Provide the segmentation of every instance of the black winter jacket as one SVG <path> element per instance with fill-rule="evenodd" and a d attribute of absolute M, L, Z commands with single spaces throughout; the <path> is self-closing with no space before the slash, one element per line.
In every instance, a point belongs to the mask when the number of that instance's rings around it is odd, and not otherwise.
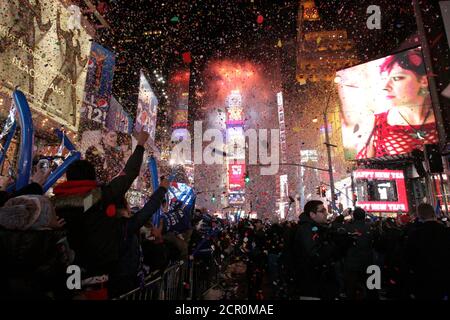
<path fill-rule="evenodd" d="M 121 218 L 120 239 L 120 253 L 119 262 L 113 274 L 119 276 L 131 276 L 135 277 L 137 275 L 140 259 L 140 251 L 139 230 L 153 215 L 160 207 L 166 193 L 167 189 L 163 187 L 159 187 L 151 196 L 149 200 L 142 209 L 129 218 Z"/>
<path fill-rule="evenodd" d="M 440 300 L 450 297 L 450 282 L 447 274 L 450 267 L 450 230 L 439 223 L 434 221 L 427 221 L 429 222 L 420 223 L 409 235 L 406 246 L 406 258 L 410 267 L 411 281 L 411 286 L 413 293 L 417 299 Z"/>
<path fill-rule="evenodd" d="M 336 242 L 333 236 L 333 231 L 325 226 L 319 225 L 315 222 L 307 214 L 301 214 L 295 237 L 295 253 L 296 277 L 300 296 L 317 297 L 327 299 L 333 299 L 336 293 L 337 284 L 334 267 L 334 262 L 341 257 L 340 247 Z"/>
<path fill-rule="evenodd" d="M 113 179 L 110 183 L 100 188 L 96 189 L 85 195 L 77 196 L 67 196 L 55 197 L 54 202 L 57 215 L 65 219 L 68 236 L 69 245 L 75 252 L 75 259 L 74 264 L 78 265 L 87 271 L 84 277 L 106 274 L 109 274 L 114 268 L 119 259 L 119 245 L 121 229 L 121 220 L 116 217 L 109 217 L 106 213 L 108 206 L 115 203 L 124 197 L 126 193 L 139 173 L 141 165 L 143 160 L 144 148 L 138 145 L 127 162 L 122 174 Z M 87 195 L 93 204 L 85 213 L 84 211 Z"/>
<path fill-rule="evenodd" d="M 62 284 L 66 283 L 62 280 L 65 276 L 66 263 L 61 259 L 62 256 L 58 249 L 58 243 L 64 236 L 63 231 L 57 231 L 47 230 L 43 231 L 27 230 L 23 231 L 11 230 L 0 228 L 0 299 L 43 299 L 48 298 L 47 293 L 52 292 Z"/>

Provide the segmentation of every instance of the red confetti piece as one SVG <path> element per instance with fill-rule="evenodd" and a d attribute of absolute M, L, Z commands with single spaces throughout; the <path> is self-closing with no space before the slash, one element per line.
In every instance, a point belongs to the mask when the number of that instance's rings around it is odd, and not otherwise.
<path fill-rule="evenodd" d="M 191 53 L 189 52 L 185 52 L 183 53 L 182 54 L 182 58 L 184 63 L 189 64 L 193 61 L 192 60 Z"/>
<path fill-rule="evenodd" d="M 262 24 L 264 20 L 264 17 L 262 15 L 258 15 L 257 18 L 257 20 L 256 20 L 258 24 Z"/>

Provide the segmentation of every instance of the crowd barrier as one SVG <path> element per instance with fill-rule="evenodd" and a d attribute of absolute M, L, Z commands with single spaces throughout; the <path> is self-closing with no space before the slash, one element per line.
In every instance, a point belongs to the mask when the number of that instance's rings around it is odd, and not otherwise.
<path fill-rule="evenodd" d="M 228 258 L 223 259 L 215 257 L 211 252 L 199 255 L 188 261 L 179 261 L 169 267 L 162 272 L 155 272 L 146 277 L 143 286 L 135 289 L 115 299 L 117 300 L 202 300 L 206 292 L 217 285 L 221 279 L 220 275 L 224 272 L 228 265 Z"/>
<path fill-rule="evenodd" d="M 138 301 L 147 300 L 184 300 L 188 299 L 187 283 L 189 282 L 188 264 L 184 261 L 178 261 L 166 269 L 162 272 L 158 271 L 153 273 L 146 277 L 143 285 L 115 299 L 116 300 L 140 300 Z"/>

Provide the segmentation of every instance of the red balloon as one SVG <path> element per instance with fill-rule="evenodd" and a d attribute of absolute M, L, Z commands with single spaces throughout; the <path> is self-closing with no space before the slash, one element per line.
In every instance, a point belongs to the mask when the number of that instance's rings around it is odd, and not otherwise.
<path fill-rule="evenodd" d="M 264 20 L 264 17 L 262 15 L 258 15 L 257 18 L 257 20 L 256 20 L 258 24 L 262 24 Z"/>

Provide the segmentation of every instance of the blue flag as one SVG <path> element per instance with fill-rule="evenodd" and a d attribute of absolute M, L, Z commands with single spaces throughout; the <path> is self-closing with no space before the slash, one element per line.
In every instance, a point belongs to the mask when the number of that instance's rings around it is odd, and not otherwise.
<path fill-rule="evenodd" d="M 436 217 L 440 218 L 442 214 L 441 209 L 440 200 L 438 199 L 436 204 L 435 211 Z"/>

